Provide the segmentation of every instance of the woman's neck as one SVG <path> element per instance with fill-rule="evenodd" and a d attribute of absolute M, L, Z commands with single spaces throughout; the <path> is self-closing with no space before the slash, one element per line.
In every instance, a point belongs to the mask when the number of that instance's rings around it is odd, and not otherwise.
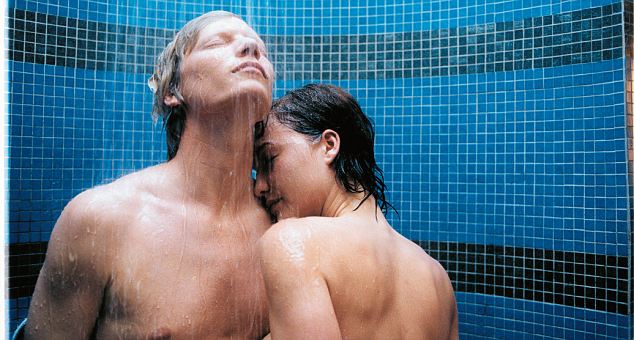
<path fill-rule="evenodd" d="M 321 216 L 328 217 L 340 217 L 354 212 L 369 213 L 373 215 L 377 208 L 375 198 L 371 195 L 366 198 L 366 192 L 356 193 L 352 193 L 347 191 L 338 184 L 328 192 L 328 194 L 322 209 Z"/>

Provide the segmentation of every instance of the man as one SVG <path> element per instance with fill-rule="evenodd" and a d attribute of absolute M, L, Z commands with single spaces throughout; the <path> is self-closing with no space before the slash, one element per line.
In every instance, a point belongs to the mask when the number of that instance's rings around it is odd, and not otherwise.
<path fill-rule="evenodd" d="M 256 339 L 266 335 L 268 324 L 264 287 L 254 245 L 270 224 L 267 214 L 254 199 L 251 179 L 253 128 L 256 121 L 262 120 L 270 107 L 274 72 L 261 39 L 244 21 L 227 12 L 210 12 L 187 23 L 161 55 L 150 85 L 155 89 L 154 112 L 163 116 L 167 129 L 169 161 L 81 193 L 67 205 L 52 232 L 46 258 L 35 289 L 26 326 L 26 338 L 49 339 L 122 338 L 129 339 Z"/>
<path fill-rule="evenodd" d="M 310 84 L 291 92 L 275 102 L 264 126 L 263 135 L 256 140 L 257 160 L 256 193 L 267 208 L 279 221 L 267 231 L 260 241 L 259 249 L 269 304 L 271 335 L 274 339 L 456 339 L 458 335 L 458 319 L 453 289 L 448 276 L 442 266 L 416 245 L 399 234 L 389 224 L 382 213 L 390 206 L 385 199 L 383 175 L 374 158 L 374 131 L 371 123 L 352 96 L 336 86 Z"/>

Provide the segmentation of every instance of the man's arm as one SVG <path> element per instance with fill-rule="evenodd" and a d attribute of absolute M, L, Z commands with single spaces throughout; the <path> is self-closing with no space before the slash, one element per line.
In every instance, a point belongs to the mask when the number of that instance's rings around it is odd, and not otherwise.
<path fill-rule="evenodd" d="M 262 265 L 269 306 L 269 314 L 271 334 L 274 339 L 341 339 L 341 334 L 331 299 L 327 283 L 319 270 L 319 258 L 318 247 L 310 247 L 310 233 L 306 233 L 298 220 L 289 220 L 278 223 L 267 232 L 259 242 L 259 253 Z"/>
<path fill-rule="evenodd" d="M 84 193 L 69 203 L 62 213 L 52 232 L 49 242 L 45 262 L 38 278 L 29 311 L 25 334 L 25 339 L 86 339 L 90 337 L 97 319 L 108 277 L 104 273 L 104 253 L 107 241 L 103 236 L 98 216 L 101 212 L 90 199 L 91 194 Z"/>

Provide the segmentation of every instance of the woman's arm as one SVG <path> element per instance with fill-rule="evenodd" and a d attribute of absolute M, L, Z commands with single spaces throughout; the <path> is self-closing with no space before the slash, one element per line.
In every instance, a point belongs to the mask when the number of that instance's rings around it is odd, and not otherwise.
<path fill-rule="evenodd" d="M 261 261 L 269 305 L 269 314 L 271 334 L 274 339 L 341 339 L 341 334 L 330 296 L 327 283 L 319 269 L 319 261 L 318 246 L 312 245 L 319 239 L 312 237 L 309 226 L 303 226 L 301 220 L 285 220 L 272 227 L 262 238 L 259 242 L 259 253 Z"/>

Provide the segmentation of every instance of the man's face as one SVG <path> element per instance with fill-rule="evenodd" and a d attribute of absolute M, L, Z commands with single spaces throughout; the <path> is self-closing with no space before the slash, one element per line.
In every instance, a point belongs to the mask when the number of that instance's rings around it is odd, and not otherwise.
<path fill-rule="evenodd" d="M 220 108 L 224 105 L 248 104 L 255 105 L 256 111 L 265 114 L 271 106 L 272 88 L 274 73 L 273 67 L 267 56 L 267 52 L 264 44 L 255 31 L 243 21 L 237 18 L 230 17 L 220 19 L 211 23 L 199 32 L 197 41 L 182 62 L 180 74 L 181 92 L 186 103 L 193 109 L 210 107 Z M 253 117 L 258 120 L 264 117 Z"/>
<path fill-rule="evenodd" d="M 328 166 L 319 158 L 319 143 L 311 142 L 306 136 L 296 132 L 281 124 L 275 118 L 270 118 L 265 128 L 263 136 L 256 141 L 256 166 L 257 174 L 255 188 L 255 194 L 263 203 L 268 211 L 279 220 L 291 217 L 320 216 L 323 206 L 324 176 L 333 175 L 328 173 Z"/>

